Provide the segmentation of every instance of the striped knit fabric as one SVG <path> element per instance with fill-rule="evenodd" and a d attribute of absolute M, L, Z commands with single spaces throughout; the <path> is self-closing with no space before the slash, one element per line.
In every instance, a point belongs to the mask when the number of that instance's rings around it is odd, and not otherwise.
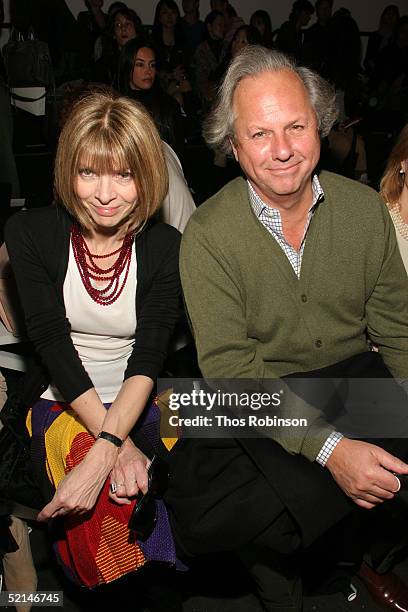
<path fill-rule="evenodd" d="M 135 571 L 149 561 L 159 561 L 174 564 L 176 560 L 174 544 L 171 534 L 167 513 L 163 502 L 157 501 L 158 519 L 154 532 L 144 543 L 137 542 L 127 526 L 135 501 L 130 505 L 119 506 L 109 499 L 109 482 L 106 481 L 94 509 L 85 515 L 68 515 L 62 519 L 64 523 L 64 529 L 60 531 L 54 545 L 58 559 L 68 577 L 83 586 L 92 587 L 112 582 L 131 572 Z M 93 438 L 82 425 L 74 412 L 67 404 L 40 399 L 31 409 L 28 416 L 27 425 L 32 437 L 32 456 L 36 471 L 46 481 L 43 488 L 55 490 L 58 484 L 71 469 L 80 463 L 94 442 Z M 158 439 L 160 411 L 154 403 L 145 413 L 140 429 L 154 444 L 154 438 Z"/>

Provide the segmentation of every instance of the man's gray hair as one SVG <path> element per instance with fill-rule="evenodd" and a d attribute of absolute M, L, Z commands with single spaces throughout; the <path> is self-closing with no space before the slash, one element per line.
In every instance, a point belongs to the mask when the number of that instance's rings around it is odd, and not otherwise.
<path fill-rule="evenodd" d="M 334 88 L 314 71 L 305 67 L 300 67 L 288 56 L 278 51 L 270 50 L 258 45 L 248 45 L 231 62 L 218 92 L 218 97 L 215 107 L 204 122 L 203 134 L 207 143 L 211 148 L 220 150 L 226 153 L 231 153 L 231 141 L 234 142 L 234 124 L 235 118 L 233 104 L 234 93 L 240 81 L 246 77 L 255 76 L 268 71 L 275 72 L 290 70 L 297 74 L 303 83 L 308 93 L 317 117 L 319 133 L 321 137 L 327 136 L 338 116 L 338 112 Z"/>

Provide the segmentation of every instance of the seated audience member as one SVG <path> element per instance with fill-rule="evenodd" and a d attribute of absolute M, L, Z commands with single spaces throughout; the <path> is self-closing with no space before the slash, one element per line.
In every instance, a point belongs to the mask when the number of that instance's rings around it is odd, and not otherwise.
<path fill-rule="evenodd" d="M 374 425 L 371 401 L 360 400 L 362 420 L 358 436 L 350 436 L 348 427 L 333 420 L 333 410 L 356 412 L 353 393 L 342 402 L 335 387 L 326 387 L 321 377 L 395 377 L 408 385 L 408 279 L 399 255 L 390 217 L 377 193 L 365 185 L 319 169 L 320 138 L 326 136 L 337 116 L 334 89 L 315 72 L 295 64 L 287 55 L 258 46 L 247 46 L 231 61 L 213 110 L 204 124 L 204 135 L 210 147 L 232 152 L 247 178 L 236 178 L 196 210 L 183 233 L 180 266 L 184 296 L 197 347 L 199 367 L 212 388 L 233 391 L 251 392 L 282 390 L 279 407 L 265 407 L 263 417 L 306 418 L 306 428 L 264 426 L 258 438 L 240 434 L 240 428 L 226 425 L 229 437 L 181 438 L 171 453 L 175 473 L 166 496 L 174 532 L 185 555 L 234 549 L 254 576 L 265 610 L 302 611 L 302 588 L 297 566 L 298 553 L 323 538 L 324 557 L 317 560 L 327 568 L 337 557 L 339 542 L 336 530 L 342 522 L 349 538 L 352 518 L 359 521 L 358 545 L 362 542 L 363 529 L 378 513 L 399 505 L 400 475 L 408 474 L 406 434 L 408 427 L 406 390 L 395 381 L 389 380 L 403 408 L 392 413 L 388 393 L 380 407 L 383 420 L 400 440 L 376 439 L 374 443 L 366 440 Z M 287 388 L 299 389 L 296 379 L 307 376 L 319 386 L 308 402 L 298 402 Z M 247 403 L 231 409 L 244 418 L 253 414 Z M 367 336 L 378 345 L 379 353 L 368 350 Z"/>
<path fill-rule="evenodd" d="M 225 22 L 225 27 L 224 44 L 225 48 L 227 48 L 232 39 L 236 29 L 245 23 L 243 19 L 237 15 L 237 12 L 228 0 L 211 0 L 210 5 L 212 11 L 216 10 L 222 12 L 224 16 Z"/>
<path fill-rule="evenodd" d="M 364 67 L 370 77 L 375 71 L 376 65 L 379 55 L 388 45 L 394 41 L 398 22 L 400 16 L 398 7 L 394 4 L 386 6 L 381 15 L 378 30 L 371 33 L 368 38 L 367 47 L 364 63 Z"/>
<path fill-rule="evenodd" d="M 204 39 L 197 48 L 194 60 L 194 68 L 195 70 L 194 81 L 196 89 L 201 101 L 202 107 L 204 112 L 208 111 L 214 99 L 216 91 L 215 74 L 222 61 L 223 57 L 225 26 L 225 19 L 221 12 L 214 10 L 207 15 L 204 23 L 206 30 Z"/>
<path fill-rule="evenodd" d="M 90 63 L 94 61 L 94 49 L 96 41 L 104 31 L 107 23 L 108 16 L 102 9 L 105 0 L 85 0 L 87 11 L 82 11 L 78 14 L 77 19 L 78 26 L 81 44 L 83 49 L 84 60 Z"/>
<path fill-rule="evenodd" d="M 125 8 L 127 9 L 118 9 L 111 13 L 102 45 L 102 53 L 100 58 L 95 62 L 93 80 L 108 85 L 112 85 L 117 75 L 119 57 L 122 49 L 128 41 L 140 36 L 142 25 L 140 18 L 133 9 Z"/>
<path fill-rule="evenodd" d="M 179 233 L 173 228 L 150 220 L 167 193 L 168 179 L 161 140 L 151 118 L 140 104 L 100 91 L 81 98 L 72 109 L 61 132 L 55 161 L 55 206 L 17 213 L 7 222 L 6 242 L 26 320 L 28 335 L 44 366 L 36 374 L 38 398 L 32 405 L 27 419 L 33 463 L 46 503 L 37 519 L 55 521 L 55 551 L 69 579 L 87 588 L 110 584 L 127 575 L 127 598 L 136 570 L 146 576 L 143 565 L 154 575 L 157 589 L 175 563 L 175 551 L 165 507 L 160 500 L 153 500 L 151 525 L 135 521 L 131 531 L 128 526 L 138 495 L 148 490 L 148 468 L 154 455 L 167 457 L 158 429 L 159 410 L 151 398 L 155 382 L 163 366 L 172 333 L 179 316 L 180 292 L 178 273 Z M 178 596 L 169 591 L 165 602 L 152 601 L 152 610 L 182 610 Z M 144 583 L 138 581 L 137 598 Z"/>
<path fill-rule="evenodd" d="M 97 37 L 94 45 L 93 54 L 93 58 L 95 62 L 101 57 L 103 50 L 104 36 L 104 32 Z M 107 18 L 106 22 L 110 22 L 110 18 L 113 13 L 120 9 L 126 9 L 129 7 L 123 2 L 118 2 L 120 1 L 111 3 L 108 8 Z M 105 26 L 106 29 L 106 23 Z"/>
<path fill-rule="evenodd" d="M 361 71 L 361 40 L 358 26 L 349 10 L 342 8 L 334 12 L 327 25 L 329 44 L 327 52 L 326 69 L 326 76 L 335 84 L 336 88 L 340 88 L 346 91 L 350 84 L 355 86 L 355 80 L 357 76 Z"/>
<path fill-rule="evenodd" d="M 387 205 L 396 230 L 397 241 L 403 262 L 408 274 L 408 123 L 402 130 L 398 139 L 390 154 L 385 171 L 380 184 L 380 192 Z"/>
<path fill-rule="evenodd" d="M 250 19 L 250 25 L 256 28 L 259 32 L 261 36 L 261 44 L 268 48 L 274 48 L 272 24 L 270 16 L 268 12 L 264 10 L 256 10 L 252 15 Z"/>
<path fill-rule="evenodd" d="M 399 20 L 396 28 L 395 39 L 379 54 L 375 70 L 370 82 L 371 105 L 379 109 L 384 108 L 401 115 L 408 122 L 408 15 L 404 15 Z"/>
<path fill-rule="evenodd" d="M 332 14 L 333 0 L 317 0 L 315 4 L 316 17 L 316 21 L 312 26 L 305 30 L 304 35 L 301 53 L 301 59 L 303 63 L 316 70 L 323 76 L 325 76 L 325 64 L 328 52 L 330 41 L 328 29 L 328 24 Z"/>
<path fill-rule="evenodd" d="M 204 22 L 199 19 L 199 10 L 200 0 L 182 0 L 182 5 L 184 14 L 180 21 L 180 25 L 183 33 L 185 53 L 187 57 L 187 61 L 190 63 L 194 56 L 195 50 L 204 38 L 205 30 Z"/>
<path fill-rule="evenodd" d="M 278 49 L 295 57 L 299 58 L 301 54 L 303 32 L 301 30 L 307 26 L 314 12 L 313 6 L 309 0 L 295 0 L 292 6 L 291 12 L 289 16 L 289 20 L 283 23 L 279 29 L 276 39 L 276 45 Z"/>
<path fill-rule="evenodd" d="M 258 30 L 254 27 L 250 25 L 243 25 L 237 29 L 229 46 L 225 57 L 218 69 L 214 71 L 214 78 L 217 88 L 221 83 L 225 73 L 231 61 L 242 49 L 248 45 L 261 45 L 261 36 Z"/>
<path fill-rule="evenodd" d="M 187 57 L 184 39 L 180 21 L 180 12 L 178 6 L 174 0 L 159 0 L 156 6 L 152 35 L 153 40 L 155 44 L 159 75 L 164 90 L 173 95 L 173 90 L 169 91 L 172 86 L 183 81 L 188 80 L 187 65 Z"/>
<path fill-rule="evenodd" d="M 129 42 L 122 51 L 119 62 L 117 87 L 121 93 L 143 104 L 151 115 L 162 138 L 166 142 L 182 157 L 184 149 L 184 131 L 180 105 L 177 101 L 163 90 L 157 78 L 157 57 L 155 45 L 144 38 L 138 38 Z"/>

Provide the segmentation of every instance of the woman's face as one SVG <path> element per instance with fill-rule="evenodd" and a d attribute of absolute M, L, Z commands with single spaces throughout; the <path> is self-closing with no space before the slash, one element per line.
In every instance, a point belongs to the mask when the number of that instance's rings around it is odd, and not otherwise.
<path fill-rule="evenodd" d="M 77 175 L 74 180 L 74 191 L 96 226 L 97 230 L 104 231 L 119 228 L 124 219 L 128 216 L 135 207 L 137 196 L 137 190 L 135 181 L 130 171 L 120 171 L 109 173 L 98 173 L 91 167 L 85 165 L 80 167 Z"/>
<path fill-rule="evenodd" d="M 231 47 L 231 54 L 233 58 L 246 46 L 249 44 L 247 38 L 247 34 L 245 30 L 240 30 L 234 37 Z"/>
<path fill-rule="evenodd" d="M 225 33 L 225 18 L 220 15 L 218 15 L 211 24 L 208 24 L 208 31 L 210 35 L 214 40 L 223 40 Z"/>
<path fill-rule="evenodd" d="M 398 15 L 395 9 L 389 7 L 389 8 L 385 10 L 382 16 L 381 20 L 381 24 L 384 25 L 390 25 L 395 26 L 398 20 Z"/>
<path fill-rule="evenodd" d="M 136 32 L 135 27 L 133 22 L 124 15 L 120 13 L 118 13 L 115 18 L 114 25 L 114 37 L 117 43 L 119 48 L 121 48 L 130 40 L 136 37 Z"/>
<path fill-rule="evenodd" d="M 264 36 L 266 28 L 266 26 L 262 18 L 258 16 L 256 16 L 252 21 L 251 25 L 257 29 L 262 37 Z"/>
<path fill-rule="evenodd" d="M 162 26 L 166 28 L 173 28 L 176 26 L 178 19 L 178 15 L 176 10 L 172 9 L 163 4 L 159 12 L 159 21 Z"/>
<path fill-rule="evenodd" d="M 131 76 L 130 87 L 135 90 L 148 90 L 153 86 L 156 75 L 156 59 L 154 51 L 151 48 L 143 47 L 137 51 L 134 62 L 133 71 Z"/>

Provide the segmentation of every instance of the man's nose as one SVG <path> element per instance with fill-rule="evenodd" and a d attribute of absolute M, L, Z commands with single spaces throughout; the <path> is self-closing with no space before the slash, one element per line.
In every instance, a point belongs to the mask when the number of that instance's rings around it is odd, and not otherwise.
<path fill-rule="evenodd" d="M 115 197 L 114 184 L 111 176 L 103 174 L 99 176 L 97 188 L 95 195 L 100 202 L 105 205 L 109 204 Z"/>
<path fill-rule="evenodd" d="M 291 139 L 289 135 L 285 132 L 275 133 L 271 139 L 272 150 L 272 154 L 273 158 L 282 161 L 286 161 L 293 156 L 293 148 Z"/>

